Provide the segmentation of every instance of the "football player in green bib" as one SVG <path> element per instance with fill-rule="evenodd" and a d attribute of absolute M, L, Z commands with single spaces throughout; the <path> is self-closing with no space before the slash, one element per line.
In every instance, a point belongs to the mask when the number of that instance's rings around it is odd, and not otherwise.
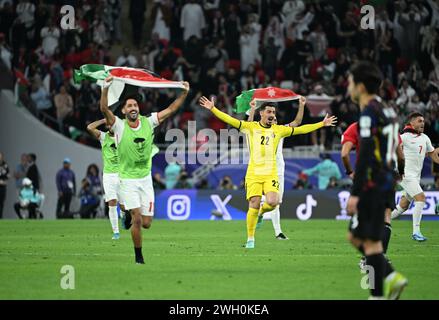
<path fill-rule="evenodd" d="M 153 143 L 154 129 L 178 110 L 182 105 L 189 91 L 189 83 L 183 81 L 184 89 L 174 102 L 165 109 L 146 117 L 139 114 L 139 106 L 136 98 L 126 98 L 122 105 L 122 112 L 125 116 L 124 120 L 115 116 L 108 106 L 108 91 L 113 79 L 110 75 L 105 81 L 101 91 L 100 110 L 104 115 L 107 123 L 114 133 L 119 159 L 119 172 L 121 193 L 125 209 L 131 212 L 125 215 L 126 222 L 124 226 L 129 228 L 129 222 L 131 222 L 131 233 L 134 246 L 136 264 L 144 264 L 144 259 L 142 253 L 142 227 L 146 229 L 150 228 L 154 213 L 154 193 L 151 174 L 152 157 L 157 151 Z"/>
<path fill-rule="evenodd" d="M 103 119 L 90 123 L 87 127 L 88 132 L 93 136 L 100 141 L 102 151 L 103 165 L 103 185 L 105 196 L 105 200 L 108 204 L 109 208 L 109 220 L 110 220 L 113 232 L 112 240 L 118 240 L 120 237 L 117 210 L 117 205 L 118 201 L 122 211 L 125 211 L 122 199 L 120 193 L 119 162 L 115 138 L 110 126 L 106 125 L 106 120 Z M 107 132 L 99 131 L 98 127 L 105 124 L 108 130 Z"/>

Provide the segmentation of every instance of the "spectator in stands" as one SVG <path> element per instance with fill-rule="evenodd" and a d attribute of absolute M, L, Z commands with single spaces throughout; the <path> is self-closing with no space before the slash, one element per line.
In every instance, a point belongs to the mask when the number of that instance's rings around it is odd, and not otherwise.
<path fill-rule="evenodd" d="M 123 54 L 120 56 L 119 57 L 116 62 L 116 66 L 136 67 L 137 65 L 137 58 L 130 53 L 130 49 L 127 47 L 126 46 L 123 50 Z"/>
<path fill-rule="evenodd" d="M 63 168 L 59 170 L 56 176 L 56 182 L 58 193 L 58 199 L 56 211 L 56 218 L 67 218 L 71 217 L 70 210 L 70 206 L 72 198 L 76 193 L 76 181 L 74 172 L 71 169 L 71 161 L 69 158 L 65 158 L 63 162 Z"/>
<path fill-rule="evenodd" d="M 181 13 L 180 27 L 183 29 L 183 40 L 186 41 L 192 36 L 196 36 L 200 40 L 202 37 L 202 32 L 206 25 L 204 14 L 201 6 L 194 0 L 188 0 L 186 4 L 183 7 Z"/>
<path fill-rule="evenodd" d="M 60 31 L 58 27 L 56 27 L 55 22 L 51 19 L 48 23 L 48 25 L 41 29 L 42 46 L 44 54 L 49 57 L 52 57 L 55 52 L 55 51 L 59 46 Z"/>
<path fill-rule="evenodd" d="M 64 120 L 68 117 L 72 116 L 73 114 L 74 108 L 73 99 L 71 95 L 67 92 L 65 87 L 61 85 L 59 92 L 54 98 L 54 102 L 56 109 L 58 122 L 60 127 L 60 131 L 64 133 Z"/>
<path fill-rule="evenodd" d="M 20 163 L 15 167 L 14 175 L 17 193 L 18 193 L 22 186 L 22 179 L 26 177 L 27 171 L 29 165 L 28 156 L 27 154 L 22 154 L 20 159 Z"/>
<path fill-rule="evenodd" d="M 0 33 L 0 59 L 7 68 L 7 69 L 11 70 L 12 57 L 12 53 L 5 42 L 5 37 L 4 33 Z"/>
<path fill-rule="evenodd" d="M 4 204 L 6 197 L 7 185 L 7 181 L 9 178 L 9 168 L 4 158 L 4 156 L 0 151 L 0 219 L 4 218 L 3 217 L 3 212 Z"/>
<path fill-rule="evenodd" d="M 308 177 L 305 173 L 301 172 L 298 176 L 298 180 L 296 182 L 293 187 L 293 189 L 297 190 L 312 189 L 312 185 L 310 183 L 308 179 Z"/>
<path fill-rule="evenodd" d="M 26 175 L 27 179 L 28 178 L 32 181 L 32 185 L 35 190 L 37 191 L 41 191 L 41 176 L 38 167 L 36 163 L 37 158 L 35 154 L 31 152 L 28 156 L 28 167 Z"/>
<path fill-rule="evenodd" d="M 96 210 L 100 204 L 98 195 L 94 191 L 92 186 L 90 183 L 89 179 L 85 178 L 81 182 L 81 187 L 79 195 L 81 204 L 79 213 L 82 218 L 88 219 L 96 217 Z"/>
<path fill-rule="evenodd" d="M 221 180 L 218 186 L 218 189 L 221 190 L 236 190 L 238 189 L 236 185 L 234 185 L 233 181 L 230 176 L 225 175 Z"/>
<path fill-rule="evenodd" d="M 22 188 L 19 194 L 19 201 L 14 204 L 14 208 L 17 215 L 19 219 L 23 219 L 23 216 L 21 214 L 21 209 L 27 209 L 29 214 L 29 219 L 37 219 L 37 209 L 41 202 L 41 196 L 38 191 L 33 188 L 31 179 L 24 178 L 22 182 Z"/>
<path fill-rule="evenodd" d="M 416 91 L 411 87 L 408 80 L 404 78 L 401 83 L 400 89 L 398 91 L 399 96 L 396 102 L 397 105 L 402 106 L 406 109 L 408 104 L 410 103 L 412 98 L 416 95 Z"/>
<path fill-rule="evenodd" d="M 166 166 L 165 171 L 165 177 L 166 189 L 173 189 L 177 183 L 179 179 L 182 169 L 180 165 L 175 162 L 171 162 Z"/>
<path fill-rule="evenodd" d="M 323 161 L 311 168 L 304 170 L 303 173 L 307 175 L 313 175 L 317 174 L 318 178 L 318 187 L 320 190 L 324 190 L 328 188 L 329 184 L 331 178 L 334 178 L 338 180 L 341 179 L 341 173 L 339 168 L 336 162 L 334 162 L 329 154 L 322 154 L 321 157 Z"/>
<path fill-rule="evenodd" d="M 437 92 L 432 92 L 430 95 L 429 101 L 427 102 L 426 109 L 429 110 L 439 110 L 439 93 Z"/>
<path fill-rule="evenodd" d="M 172 21 L 172 8 L 170 7 L 171 3 L 166 3 L 161 0 L 155 0 L 154 2 L 155 4 L 152 11 L 151 19 L 154 23 L 152 30 L 152 34 L 156 33 L 160 40 L 164 40 L 168 43 L 171 39 L 171 32 L 170 28 Z"/>
<path fill-rule="evenodd" d="M 49 94 L 43 85 L 41 85 L 35 82 L 32 86 L 32 92 L 30 96 L 35 105 L 36 109 L 40 111 L 49 109 L 52 107 L 52 103 L 50 99 L 50 95 Z"/>

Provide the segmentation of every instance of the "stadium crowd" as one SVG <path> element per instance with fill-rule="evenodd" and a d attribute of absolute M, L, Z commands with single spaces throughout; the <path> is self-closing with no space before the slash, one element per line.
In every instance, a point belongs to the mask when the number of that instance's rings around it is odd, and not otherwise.
<path fill-rule="evenodd" d="M 164 133 L 173 126 L 186 130 L 188 120 L 197 120 L 197 129 L 208 127 L 218 130 L 225 126 L 195 105 L 201 94 L 217 96 L 218 104 L 230 112 L 235 98 L 243 90 L 267 86 L 288 86 L 301 95 L 327 97 L 330 111 L 339 117 L 340 123 L 336 130 L 328 129 L 319 141 L 316 136 L 305 136 L 288 143 L 323 145 L 329 148 L 349 124 L 357 120 L 357 107 L 346 96 L 347 72 L 350 65 L 360 59 L 377 61 L 386 77 L 380 94 L 387 106 L 396 109 L 403 122 L 410 111 L 419 110 L 424 113 L 427 123 L 426 132 L 436 144 L 439 140 L 439 28 L 439 0 L 413 1 L 301 1 L 206 0 L 202 1 L 130 0 L 128 18 L 131 23 L 131 37 L 125 38 L 121 36 L 122 4 L 120 0 L 91 0 L 75 1 L 76 30 L 61 30 L 59 8 L 65 1 L 1 0 L 0 5 L 0 50 L 3 63 L 13 70 L 19 85 L 17 90 L 21 102 L 35 110 L 48 125 L 83 143 L 98 145 L 84 133 L 87 124 L 101 117 L 98 108 L 100 88 L 85 81 L 79 85 L 72 82 L 73 69 L 85 63 L 94 63 L 147 68 L 168 79 L 185 80 L 191 83 L 191 94 L 181 112 L 158 130 L 156 137 L 157 143 L 164 143 Z M 167 106 L 175 98 L 176 90 L 141 90 L 143 95 L 142 111 L 148 113 Z M 368 3 L 374 5 L 376 14 L 374 30 L 362 30 L 360 6 Z M 291 108 L 281 108 L 279 118 L 291 118 Z M 114 46 L 124 45 L 121 56 L 113 56 Z M 149 34 L 141 33 L 148 19 L 151 23 Z M 315 116 L 308 111 L 303 122 L 312 121 Z M 53 121 L 43 114 L 52 115 Z"/>

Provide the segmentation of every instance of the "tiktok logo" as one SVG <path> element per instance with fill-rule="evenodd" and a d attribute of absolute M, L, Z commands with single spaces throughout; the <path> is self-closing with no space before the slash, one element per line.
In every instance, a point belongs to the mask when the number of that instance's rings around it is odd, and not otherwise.
<path fill-rule="evenodd" d="M 306 202 L 299 205 L 296 210 L 296 214 L 299 220 L 309 220 L 312 215 L 312 208 L 316 206 L 317 206 L 317 202 L 313 197 L 312 195 L 307 195 L 306 198 Z"/>

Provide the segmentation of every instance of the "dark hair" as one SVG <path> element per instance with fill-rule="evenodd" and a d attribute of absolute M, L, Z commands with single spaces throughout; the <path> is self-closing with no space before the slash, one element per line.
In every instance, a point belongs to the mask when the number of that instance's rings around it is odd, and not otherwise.
<path fill-rule="evenodd" d="M 30 153 L 28 156 L 32 159 L 33 162 L 35 162 L 37 158 L 35 154 L 34 153 Z"/>
<path fill-rule="evenodd" d="M 266 102 L 262 103 L 259 109 L 261 109 L 258 111 L 264 111 L 266 107 L 272 107 L 276 108 L 278 107 L 277 103 L 271 102 Z"/>
<path fill-rule="evenodd" d="M 409 114 L 408 117 L 408 122 L 410 122 L 416 118 L 420 117 L 424 117 L 423 114 L 422 114 L 418 112 L 413 112 Z"/>
<path fill-rule="evenodd" d="M 128 99 L 133 99 L 138 103 L 140 103 L 142 100 L 142 98 L 140 94 L 136 93 L 135 94 L 131 94 L 126 96 L 122 101 L 121 105 L 122 109 L 126 104 Z"/>
<path fill-rule="evenodd" d="M 360 61 L 351 68 L 350 72 L 353 78 L 354 83 L 358 84 L 362 83 L 366 89 L 369 94 L 378 94 L 382 81 L 383 77 L 381 72 L 377 65 L 373 63 L 366 61 Z"/>
<path fill-rule="evenodd" d="M 91 174 L 91 169 L 94 168 L 95 168 L 97 176 L 99 176 L 99 169 L 97 165 L 95 164 L 90 164 L 87 169 L 86 176 L 92 175 Z"/>

